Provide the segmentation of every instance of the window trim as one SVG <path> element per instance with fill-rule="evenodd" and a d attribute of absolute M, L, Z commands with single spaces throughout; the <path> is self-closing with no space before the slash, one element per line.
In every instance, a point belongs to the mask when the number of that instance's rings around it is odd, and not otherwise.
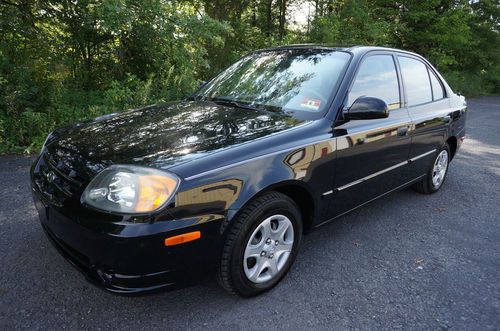
<path fill-rule="evenodd" d="M 402 87 L 404 91 L 404 107 L 408 109 L 411 108 L 430 104 L 436 102 L 444 100 L 449 98 L 448 92 L 444 87 L 444 85 L 439 75 L 429 64 L 426 60 L 417 56 L 410 54 L 398 52 L 396 55 L 396 60 L 398 64 L 398 68 L 400 68 L 401 76 L 401 81 Z M 408 103 L 407 90 L 401 68 L 399 58 L 401 57 L 405 57 L 413 59 L 422 63 L 426 67 L 429 84 L 431 88 L 431 92 L 432 100 L 430 101 L 409 106 Z M 430 75 L 431 71 L 438 80 L 438 82 L 441 86 L 443 93 L 443 98 L 434 100 L 434 95 Z"/>
<path fill-rule="evenodd" d="M 427 70 L 429 77 L 431 88 L 433 100 L 434 101 L 432 102 L 437 101 L 447 98 L 446 95 L 446 91 L 441 81 L 437 75 L 431 70 L 429 66 L 427 66 Z M 433 75 L 436 79 L 438 83 L 441 88 L 442 93 L 443 97 L 439 99 L 435 99 L 434 92 L 431 75 Z"/>
<path fill-rule="evenodd" d="M 430 69 L 426 66 L 425 66 L 430 88 L 431 90 L 431 101 L 435 101 L 434 94 L 434 90 L 432 86 L 432 82 L 429 70 Z"/>
<path fill-rule="evenodd" d="M 398 83 L 399 105 L 401 105 L 397 108 L 391 109 L 388 111 L 390 112 L 398 110 L 405 108 L 405 99 L 402 78 L 399 68 L 399 64 L 394 53 L 390 51 L 372 51 L 365 54 L 358 62 L 357 66 L 348 85 L 346 93 L 344 97 L 343 108 L 346 108 L 349 95 L 351 91 L 358 74 L 361 67 L 368 58 L 373 56 L 382 55 L 390 56 L 392 58 L 395 70 Z"/>

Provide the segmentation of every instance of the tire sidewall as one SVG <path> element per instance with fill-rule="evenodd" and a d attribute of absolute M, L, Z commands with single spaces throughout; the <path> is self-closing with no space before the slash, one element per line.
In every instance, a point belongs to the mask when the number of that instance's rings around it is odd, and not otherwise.
<path fill-rule="evenodd" d="M 275 286 L 288 272 L 297 255 L 300 244 L 302 233 L 302 222 L 300 213 L 293 202 L 284 199 L 277 201 L 272 201 L 265 204 L 249 217 L 245 227 L 238 237 L 235 243 L 231 258 L 231 272 L 235 287 L 237 287 L 238 292 L 246 296 L 252 296 L 268 290 Z M 255 230 L 263 220 L 273 215 L 283 215 L 289 218 L 292 224 L 294 232 L 294 241 L 291 253 L 286 263 L 277 275 L 272 279 L 266 282 L 260 284 L 251 282 L 246 276 L 243 265 L 244 261 L 244 254 L 248 241 Z"/>

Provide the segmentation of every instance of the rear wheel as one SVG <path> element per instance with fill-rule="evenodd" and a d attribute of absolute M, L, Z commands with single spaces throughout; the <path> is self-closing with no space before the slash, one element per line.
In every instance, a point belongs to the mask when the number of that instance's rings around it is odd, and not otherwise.
<path fill-rule="evenodd" d="M 442 149 L 437 153 L 431 165 L 427 174 L 420 182 L 416 183 L 413 187 L 417 192 L 425 194 L 431 194 L 438 191 L 442 186 L 445 180 L 447 175 L 450 158 L 450 149 L 448 144 L 446 143 Z"/>
<path fill-rule="evenodd" d="M 302 232 L 302 224 L 300 211 L 294 202 L 288 196 L 275 192 L 269 192 L 250 203 L 232 223 L 229 229 L 224 246 L 218 276 L 218 282 L 229 292 L 243 296 L 255 296 L 274 287 L 284 276 L 290 268 L 297 254 Z"/>

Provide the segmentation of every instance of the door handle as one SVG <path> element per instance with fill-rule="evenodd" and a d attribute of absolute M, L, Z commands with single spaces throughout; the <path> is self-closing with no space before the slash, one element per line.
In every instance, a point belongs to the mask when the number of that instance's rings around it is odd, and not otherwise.
<path fill-rule="evenodd" d="M 445 124 L 447 124 L 451 123 L 451 116 L 447 115 L 446 117 L 445 115 L 443 119 Z"/>
<path fill-rule="evenodd" d="M 397 135 L 400 136 L 406 136 L 408 132 L 409 129 L 408 126 L 404 126 L 406 127 L 401 127 L 397 129 Z"/>

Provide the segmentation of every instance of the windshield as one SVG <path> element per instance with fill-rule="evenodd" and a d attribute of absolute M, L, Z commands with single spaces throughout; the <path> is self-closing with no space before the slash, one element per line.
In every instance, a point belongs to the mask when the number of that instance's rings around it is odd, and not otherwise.
<path fill-rule="evenodd" d="M 279 50 L 265 51 L 253 53 L 243 58 L 225 70 L 197 92 L 193 98 L 223 103 L 237 107 L 248 108 L 278 112 L 283 112 L 302 119 L 315 119 L 323 116 L 332 95 L 338 85 L 350 58 L 349 53 L 330 50 L 319 49 L 311 50 L 297 49 L 295 50 Z"/>

